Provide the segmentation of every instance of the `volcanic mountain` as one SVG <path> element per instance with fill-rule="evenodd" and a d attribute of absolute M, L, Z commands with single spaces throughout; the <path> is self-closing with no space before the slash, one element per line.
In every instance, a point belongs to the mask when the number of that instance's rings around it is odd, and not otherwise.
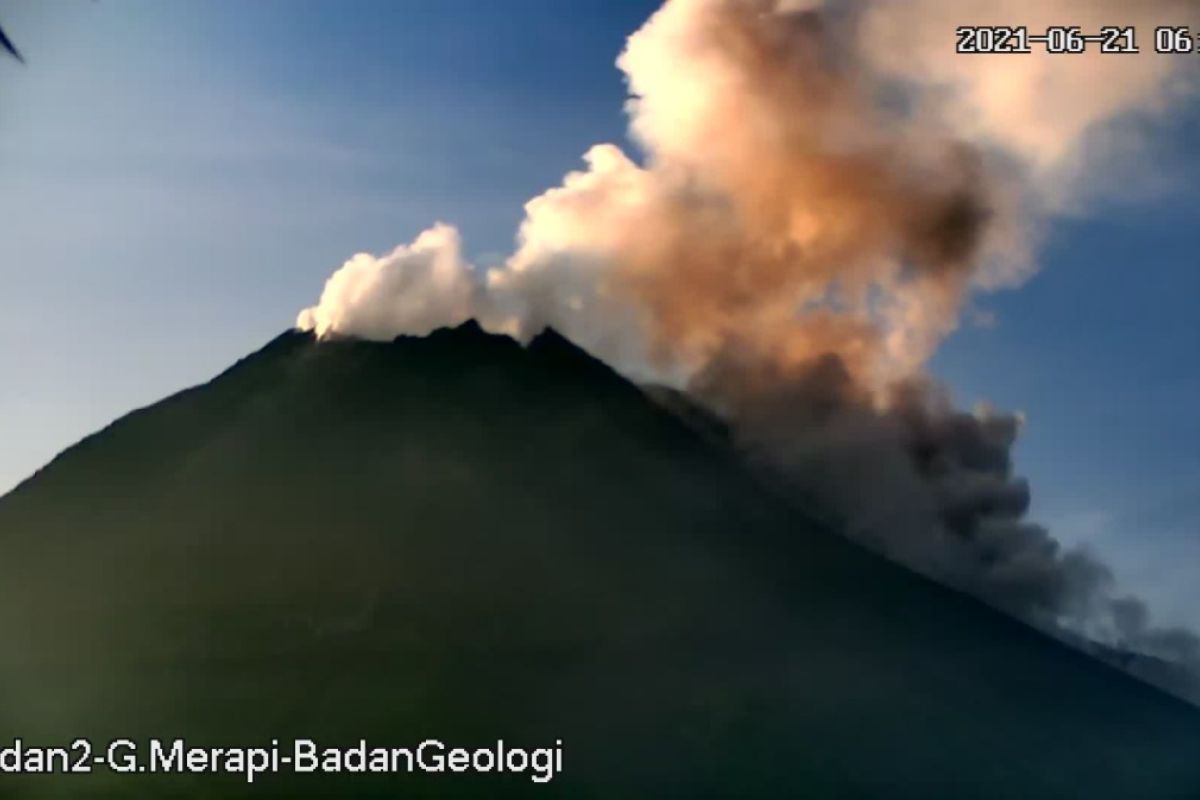
<path fill-rule="evenodd" d="M 928 798 L 1200 798 L 1200 716 L 1194 709 L 965 596 L 928 581 L 850 543 L 762 484 L 713 431 L 707 435 L 551 330 L 524 346 L 468 325 L 378 344 L 287 332 L 208 383 L 133 413 L 71 448 L 0 501 L 0 730 L 31 743 L 184 737 L 190 743 L 230 747 L 309 737 L 326 745 L 413 746 L 430 737 L 454 746 L 563 746 L 563 772 L 543 785 L 523 775 L 266 775 L 253 784 L 213 775 L 0 776 L 3 796 L 439 796 Z"/>

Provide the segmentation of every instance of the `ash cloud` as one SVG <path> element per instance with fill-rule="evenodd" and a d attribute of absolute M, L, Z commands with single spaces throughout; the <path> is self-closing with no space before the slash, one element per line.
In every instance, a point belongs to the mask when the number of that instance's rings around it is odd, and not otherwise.
<path fill-rule="evenodd" d="M 1118 138 L 1125 146 L 1194 86 L 1188 58 L 1155 54 L 1147 40 L 1156 25 L 1200 25 L 1200 5 L 1189 0 L 1104 0 L 845 2 L 810 0 L 670 0 L 630 37 L 616 63 L 628 82 L 630 132 L 645 156 L 639 163 L 613 144 L 597 144 L 584 155 L 585 167 L 527 203 L 513 254 L 503 264 L 480 267 L 464 262 L 456 230 L 440 224 L 385 257 L 355 256 L 331 277 L 317 305 L 302 312 L 297 325 L 320 333 L 386 338 L 476 317 L 486 328 L 526 338 L 549 324 L 632 376 L 682 386 L 729 420 L 746 450 L 844 522 L 849 534 L 905 563 L 1041 625 L 1069 627 L 1119 645 L 1199 663 L 1197 640 L 1186 632 L 1153 628 L 1140 602 L 1117 594 L 1109 568 L 1082 551 L 1064 551 L 1046 530 L 1024 519 L 1030 489 L 1012 473 L 1011 453 L 1021 422 L 1015 415 L 956 410 L 923 368 L 939 343 L 956 329 L 976 293 L 1017 285 L 1032 272 L 1040 232 L 1058 213 L 1080 211 L 1102 187 L 1093 168 Z M 955 55 L 956 27 L 971 24 L 1029 25 L 1034 31 L 1066 21 L 1098 31 L 1101 25 L 1135 25 L 1143 39 L 1141 55 Z"/>
<path fill-rule="evenodd" d="M 1064 549 L 1045 528 L 1025 519 L 1031 497 L 1028 483 L 1013 473 L 1012 450 L 1024 423 L 1020 416 L 983 407 L 970 412 L 953 408 L 944 389 L 923 376 L 889 385 L 884 405 L 852 377 L 837 354 L 828 354 L 786 375 L 762 375 L 765 367 L 748 362 L 742 353 L 716 359 L 688 386 L 691 392 L 734 422 L 732 429 L 739 445 L 753 461 L 797 493 L 802 502 L 839 531 L 898 562 L 970 594 L 1052 633 L 1068 632 L 1105 645 L 1182 665 L 1190 674 L 1134 671 L 1200 703 L 1200 637 L 1185 628 L 1154 626 L 1143 601 L 1120 593 L 1109 567 L 1084 549 Z M 1092 650 L 1128 667 L 1124 654 Z"/>

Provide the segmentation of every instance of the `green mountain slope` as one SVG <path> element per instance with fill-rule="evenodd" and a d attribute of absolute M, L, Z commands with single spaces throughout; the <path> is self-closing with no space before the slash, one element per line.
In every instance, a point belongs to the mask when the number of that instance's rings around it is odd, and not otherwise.
<path fill-rule="evenodd" d="M 288 332 L 211 382 L 129 415 L 72 448 L 0 502 L 0 742 L 170 737 L 219 746 L 250 746 L 304 735 L 322 743 L 414 746 L 433 736 L 452 746 L 550 746 L 562 740 L 563 773 L 542 786 L 523 775 L 263 776 L 252 785 L 214 775 L 0 776 L 4 797 L 442 796 L 932 798 L 1200 798 L 1200 713 L 973 601 L 872 556 L 815 525 L 755 482 L 729 453 L 648 399 L 640 390 L 551 332 L 525 348 L 470 325 L 391 343 L 325 342 Z"/>

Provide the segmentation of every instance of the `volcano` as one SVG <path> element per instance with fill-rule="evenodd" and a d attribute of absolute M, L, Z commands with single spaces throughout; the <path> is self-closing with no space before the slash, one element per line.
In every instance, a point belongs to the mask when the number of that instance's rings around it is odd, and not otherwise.
<path fill-rule="evenodd" d="M 190 745 L 241 747 L 306 737 L 325 746 L 414 746 L 426 738 L 464 747 L 561 746 L 562 771 L 543 784 L 524 773 L 456 774 L 266 774 L 249 784 L 234 775 L 191 774 L 0 775 L 3 796 L 454 797 L 1157 798 L 1200 798 L 1200 715 L 1193 708 L 1011 618 L 869 553 L 820 523 L 747 470 L 717 430 L 704 430 L 550 330 L 523 345 L 468 324 L 383 343 L 285 333 L 210 382 L 133 413 L 77 444 L 0 501 L 0 718 L 5 740 L 53 744 L 182 738 Z"/>

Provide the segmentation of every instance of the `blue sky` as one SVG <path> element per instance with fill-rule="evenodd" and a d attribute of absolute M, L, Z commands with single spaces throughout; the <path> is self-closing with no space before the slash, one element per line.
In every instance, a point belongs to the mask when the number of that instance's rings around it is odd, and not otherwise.
<path fill-rule="evenodd" d="M 508 252 L 524 201 L 557 182 L 596 141 L 624 142 L 623 85 L 613 62 L 624 41 L 657 3 L 592 0 L 511 2 L 412 2 L 342 3 L 218 0 L 173 3 L 64 0 L 30 3 L 0 0 L 0 19 L 30 63 L 0 62 L 0 492 L 12 486 L 69 444 L 132 408 L 207 378 L 292 323 L 297 310 L 314 302 L 328 274 L 353 252 L 388 250 L 439 219 L 458 224 L 474 257 Z M 1034 486 L 1034 514 L 1065 541 L 1091 544 L 1167 620 L 1200 625 L 1200 332 L 1195 231 L 1200 230 L 1200 110 L 1182 107 L 1155 134 L 1145 169 L 1154 179 L 1050 226 L 1036 277 L 1019 290 L 980 298 L 978 306 L 997 315 L 995 327 L 962 329 L 941 350 L 933 366 L 965 405 L 983 398 L 1029 416 L 1017 464 Z"/>

